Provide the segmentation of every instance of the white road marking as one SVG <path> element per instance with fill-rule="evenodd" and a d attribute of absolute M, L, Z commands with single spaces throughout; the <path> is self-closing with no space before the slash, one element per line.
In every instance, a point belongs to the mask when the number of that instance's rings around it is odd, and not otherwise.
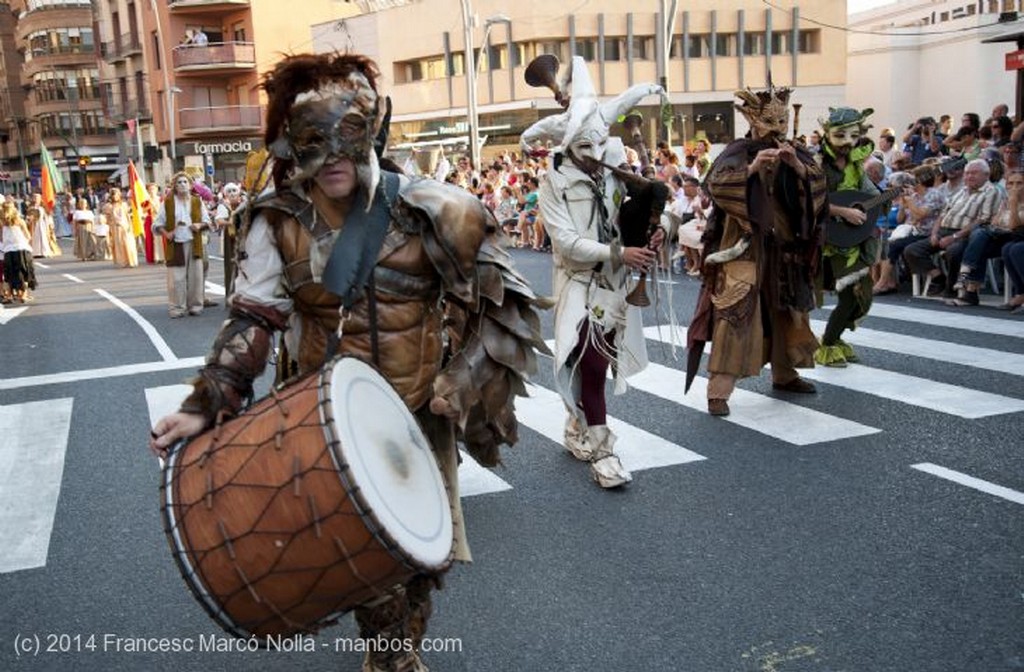
<path fill-rule="evenodd" d="M 880 433 L 880 429 L 811 409 L 780 399 L 736 388 L 729 401 L 731 414 L 719 419 L 795 445 L 803 446 Z M 639 390 L 702 412 L 707 411 L 706 388 L 708 380 L 700 376 L 696 377 L 689 392 L 684 395 L 685 372 L 656 364 L 649 364 L 646 370 L 628 379 L 629 384 Z"/>
<path fill-rule="evenodd" d="M 463 451 L 463 460 L 459 467 L 459 487 L 461 496 L 466 497 L 509 490 L 513 487 L 488 469 L 480 465 Z M 151 426 L 164 416 L 174 412 L 179 408 L 182 401 L 191 391 L 191 385 L 171 385 L 159 387 L 147 388 L 145 391 Z M 162 460 L 159 467 L 163 467 Z"/>
<path fill-rule="evenodd" d="M 867 317 L 874 317 L 970 331 L 1001 336 L 1024 338 L 1024 323 L 1010 319 L 1003 319 L 981 316 L 968 310 L 963 312 L 948 312 L 874 302 Z M 834 309 L 835 305 L 831 304 L 821 308 L 827 311 Z"/>
<path fill-rule="evenodd" d="M 879 433 L 881 429 L 868 426 L 781 400 L 736 388 L 730 399 L 731 414 L 720 419 L 796 445 L 807 445 Z M 684 395 L 685 371 L 651 363 L 644 371 L 629 378 L 628 382 L 631 387 L 701 412 L 707 412 L 706 391 L 707 379 L 700 376 L 694 379 L 690 392 Z M 669 342 L 673 336 L 668 326 L 644 328 L 644 334 L 647 339 Z M 676 327 L 676 339 L 685 345 L 686 327 Z M 547 340 L 549 347 L 553 349 L 555 341 Z"/>
<path fill-rule="evenodd" d="M 166 362 L 173 362 L 179 360 L 170 347 L 151 323 L 150 323 L 131 307 L 114 296 L 102 289 L 95 289 L 94 291 L 128 314 L 131 319 L 137 323 L 147 335 L 154 346 Z"/>
<path fill-rule="evenodd" d="M 911 464 L 911 468 L 925 472 L 964 486 L 1019 504 L 1024 504 L 1024 493 L 1017 491 L 940 466 L 930 463 Z"/>
<path fill-rule="evenodd" d="M 803 377 L 836 386 L 964 418 L 979 418 L 1024 410 L 1024 401 L 1018 399 L 957 386 L 862 365 L 851 365 L 845 368 L 819 367 L 799 370 Z M 958 356 L 951 351 L 958 350 L 963 363 L 969 366 L 979 366 L 974 361 L 981 359 L 989 364 L 986 368 L 999 371 L 1005 370 L 996 361 L 1002 362 L 1004 357 L 1024 359 L 1017 355 L 922 339 L 916 339 L 935 346 L 918 345 L 928 353 L 935 347 L 948 350 L 951 358 Z M 869 342 L 860 344 L 871 348 L 877 341 L 879 349 L 894 338 L 908 338 L 890 333 L 859 329 L 845 334 L 844 339 L 853 344 L 855 338 L 868 338 Z M 662 326 L 660 333 L 655 326 L 644 328 L 645 337 L 651 340 L 669 342 L 670 333 L 667 327 Z M 686 327 L 677 327 L 677 338 L 685 343 Z M 933 358 L 916 349 L 912 355 Z"/>
<path fill-rule="evenodd" d="M 51 267 L 37 260 L 33 260 L 33 266 L 35 267 L 44 269 L 49 270 L 50 268 Z"/>
<path fill-rule="evenodd" d="M 0 573 L 43 567 L 46 563 L 61 484 L 74 399 L 62 398 L 0 407 L 0 482 L 0 565 Z"/>
<path fill-rule="evenodd" d="M 28 306 L 23 306 L 15 308 L 5 307 L 0 310 L 0 325 L 5 325 L 23 313 L 28 309 Z"/>
<path fill-rule="evenodd" d="M 609 415 L 607 421 L 609 426 L 618 437 L 615 449 L 626 469 L 635 471 L 692 462 L 706 459 L 705 457 L 651 433 Z M 563 443 L 566 411 L 560 396 L 556 392 L 534 385 L 526 385 L 530 396 L 516 398 L 516 414 L 520 423 L 548 438 L 560 447 Z"/>
<path fill-rule="evenodd" d="M 1024 355 L 949 342 L 903 335 L 895 333 L 861 328 L 851 331 L 845 331 L 842 337 L 847 343 L 897 353 L 903 355 L 933 360 L 946 364 L 956 364 L 1020 376 L 1024 376 Z M 827 322 L 811 319 L 811 327 L 818 333 L 823 333 Z"/>
<path fill-rule="evenodd" d="M 224 296 L 226 292 L 224 286 L 207 280 L 205 283 L 205 288 L 208 293 L 215 294 L 220 296 Z"/>
<path fill-rule="evenodd" d="M 100 379 L 181 369 L 197 368 L 205 362 L 204 356 L 184 359 L 177 359 L 173 361 L 161 361 L 95 369 L 48 374 L 10 379 L 0 379 L 0 390 L 6 390 Z"/>
<path fill-rule="evenodd" d="M 63 274 L 63 278 L 64 277 L 73 282 L 80 284 L 85 284 L 85 281 L 84 281 L 77 277 L 73 275 L 69 274 Z"/>
<path fill-rule="evenodd" d="M 800 375 L 805 378 L 879 397 L 959 417 L 973 419 L 1024 411 L 1024 400 L 966 388 L 857 364 L 850 364 L 845 368 L 817 367 L 813 369 L 800 369 Z"/>

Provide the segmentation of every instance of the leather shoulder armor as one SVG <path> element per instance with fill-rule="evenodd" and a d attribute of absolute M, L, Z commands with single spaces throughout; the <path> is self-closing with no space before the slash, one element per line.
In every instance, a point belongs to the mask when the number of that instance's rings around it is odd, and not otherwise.
<path fill-rule="evenodd" d="M 408 181 L 401 190 L 396 214 L 402 228 L 418 225 L 423 239 L 424 248 L 432 263 L 443 279 L 446 290 L 468 304 L 475 304 L 477 299 L 476 276 L 476 258 L 489 226 L 496 227 L 493 217 L 480 200 L 465 190 L 451 185 L 425 178 Z"/>

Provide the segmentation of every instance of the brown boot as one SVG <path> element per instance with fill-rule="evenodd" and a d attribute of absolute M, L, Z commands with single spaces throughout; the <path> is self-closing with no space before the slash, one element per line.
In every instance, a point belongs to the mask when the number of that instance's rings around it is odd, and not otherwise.
<path fill-rule="evenodd" d="M 708 399 L 708 411 L 710 415 L 722 417 L 730 415 L 730 409 L 726 399 Z"/>

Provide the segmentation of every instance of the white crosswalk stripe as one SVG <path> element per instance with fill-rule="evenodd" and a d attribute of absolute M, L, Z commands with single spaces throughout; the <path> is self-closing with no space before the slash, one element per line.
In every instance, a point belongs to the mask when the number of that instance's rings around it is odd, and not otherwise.
<path fill-rule="evenodd" d="M 853 331 L 845 331 L 842 339 L 853 346 L 861 346 L 947 363 L 956 364 L 988 370 L 1008 373 L 1019 376 L 1024 376 L 1024 355 L 950 342 L 929 339 L 873 329 L 859 328 Z M 824 333 L 826 321 L 811 320 L 811 327 L 818 333 Z"/>
<path fill-rule="evenodd" d="M 62 398 L 0 407 L 0 436 L 3 440 L 0 450 L 0 566 L 0 573 L 43 567 L 46 563 L 60 489 L 72 414 L 73 398 Z"/>
<path fill-rule="evenodd" d="M 26 306 L 21 306 L 16 308 L 4 307 L 0 310 L 0 325 L 5 325 L 26 311 L 29 308 Z"/>
<path fill-rule="evenodd" d="M 73 399 L 59 399 L 0 408 L 0 525 L 0 573 L 45 566 L 70 427 Z M 819 368 L 802 372 L 803 376 L 828 386 L 827 394 L 864 394 L 969 420 L 1023 412 L 1024 399 L 1000 394 L 1006 390 L 977 390 L 863 365 L 852 365 L 844 369 Z M 764 438 L 767 446 L 776 441 L 803 447 L 871 435 L 883 431 L 898 431 L 897 426 L 879 428 L 803 406 L 800 399 L 737 389 L 730 401 L 732 414 L 719 420 Z M 859 329 L 844 336 L 854 345 L 1024 377 L 1024 355 L 901 334 L 890 324 L 886 330 Z M 616 448 L 626 468 L 635 471 L 700 462 L 708 458 L 619 418 L 609 417 L 609 424 L 620 438 Z M 565 409 L 557 392 L 532 383 L 528 387 L 529 397 L 517 399 L 516 405 L 521 427 L 535 432 L 550 449 L 562 450 Z M 683 394 L 685 376 L 681 366 L 651 365 L 629 383 L 640 392 L 705 414 L 707 379 L 698 375 L 689 394 Z M 0 391 L 146 374 L 201 365 L 201 357 L 0 380 Z M 1018 336 L 1013 321 L 912 309 L 896 318 L 885 308 L 875 315 L 886 319 L 996 334 L 998 339 Z M 513 487 L 504 472 L 486 469 L 464 454 L 458 477 L 463 498 L 507 491 Z M 151 423 L 177 408 L 189 389 L 185 384 L 146 388 L 145 395 Z M 976 488 L 994 488 L 943 467 L 930 469 L 916 468 Z M 672 342 L 668 327 L 650 326 L 644 330 L 649 341 Z M 3 324 L 26 308 L 6 309 L 0 316 Z M 685 327 L 674 334 L 676 345 L 685 343 Z M 835 406 L 856 414 L 857 403 Z M 212 292 L 224 291 L 215 283 L 207 283 Z M 812 326 L 820 332 L 825 323 L 815 320 Z M 682 359 L 685 349 L 675 352 Z"/>
<path fill-rule="evenodd" d="M 1024 400 L 972 389 L 858 364 L 854 364 L 842 369 L 823 367 L 800 370 L 801 377 L 898 402 L 964 418 L 979 418 L 1016 412 L 1024 410 Z M 665 327 L 658 331 L 656 327 L 647 327 L 644 335 L 651 340 L 668 342 L 670 335 Z M 677 342 L 685 342 L 685 328 L 678 328 Z M 886 332 L 887 337 L 897 335 Z M 859 328 L 856 333 L 866 331 Z"/>
<path fill-rule="evenodd" d="M 880 429 L 811 409 L 780 399 L 736 388 L 729 401 L 731 415 L 719 419 L 794 445 L 804 446 L 879 433 Z M 628 380 L 632 387 L 705 413 L 707 408 L 706 377 L 696 376 L 689 392 L 684 395 L 685 375 L 683 371 L 651 363 L 646 370 Z"/>
<path fill-rule="evenodd" d="M 875 302 L 871 306 L 869 315 L 873 317 L 962 330 L 1001 336 L 1024 338 L 1024 322 L 980 316 L 969 312 L 956 313 Z M 823 310 L 829 311 L 835 308 L 834 304 L 823 306 Z"/>

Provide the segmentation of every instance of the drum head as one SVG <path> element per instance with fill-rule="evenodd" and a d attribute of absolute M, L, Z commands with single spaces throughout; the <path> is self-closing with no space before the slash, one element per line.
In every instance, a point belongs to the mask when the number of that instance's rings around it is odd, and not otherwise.
<path fill-rule="evenodd" d="M 426 569 L 440 568 L 449 560 L 454 538 L 451 510 L 444 481 L 427 440 L 411 413 L 394 389 L 369 365 L 355 358 L 342 358 L 336 362 L 331 372 L 330 387 L 331 402 L 339 443 L 339 463 L 348 465 L 351 477 L 378 523 L 412 560 Z"/>

